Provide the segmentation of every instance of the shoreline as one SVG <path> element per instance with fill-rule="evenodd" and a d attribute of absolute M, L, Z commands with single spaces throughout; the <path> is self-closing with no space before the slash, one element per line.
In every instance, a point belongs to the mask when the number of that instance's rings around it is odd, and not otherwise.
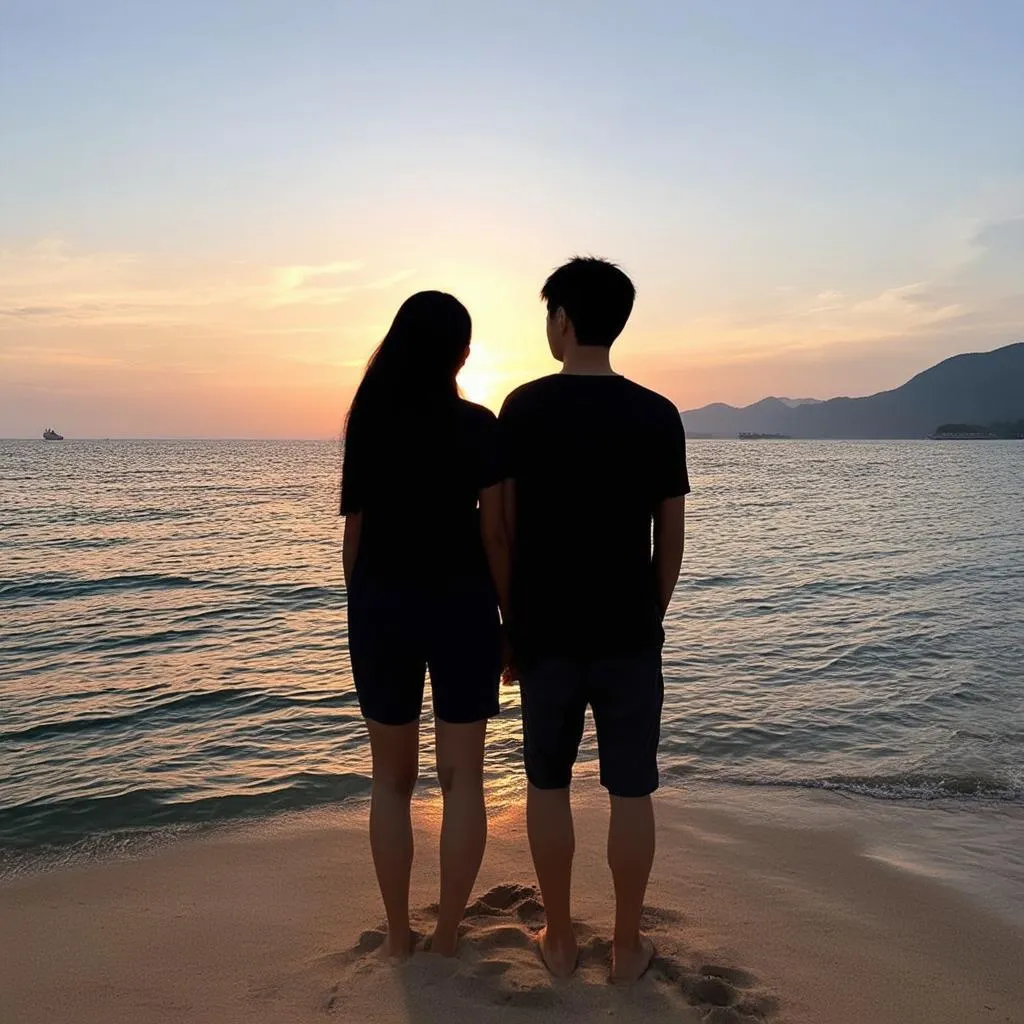
<path fill-rule="evenodd" d="M 853 814 L 875 855 L 914 873 L 940 880 L 966 895 L 983 898 L 987 905 L 1024 926 L 1024 804 L 1020 800 L 981 796 L 884 796 L 823 784 L 745 783 L 667 778 L 655 796 L 657 806 L 721 809 L 752 823 L 788 821 L 795 827 L 843 827 Z M 0 849 L 0 887 L 13 880 L 148 856 L 183 844 L 238 834 L 257 836 L 263 832 L 367 815 L 370 793 L 357 789 L 340 800 L 292 808 L 285 807 L 231 817 L 191 820 L 102 831 L 66 842 Z M 488 790 L 489 818 L 504 820 L 524 807 L 525 783 Z M 586 808 L 605 799 L 597 781 L 597 764 L 586 761 L 575 766 L 574 805 L 581 799 Z M 414 814 L 439 817 L 440 791 L 431 782 L 420 780 L 413 802 Z M 985 833 L 983 852 L 977 837 Z"/>
<path fill-rule="evenodd" d="M 775 1019 L 792 1024 L 1024 1022 L 1024 981 L 1014 967 L 1024 960 L 1024 810 L 1006 805 L 986 823 L 961 804 L 954 810 L 774 788 L 744 791 L 713 785 L 663 789 L 658 797 L 659 849 L 648 897 L 649 921 L 661 955 L 658 967 L 627 997 L 606 986 L 601 960 L 611 921 L 610 882 L 604 860 L 606 802 L 592 779 L 582 779 L 574 797 L 578 826 L 575 902 L 586 949 L 580 976 L 566 985 L 552 982 L 539 966 L 528 938 L 537 918 L 522 806 L 517 801 L 492 810 L 489 848 L 475 893 L 483 896 L 454 961 L 422 955 L 394 969 L 373 948 L 381 912 L 365 835 L 366 801 L 214 828 L 139 850 L 0 879 L 0 943 L 12 953 L 0 967 L 0 1019 L 24 1022 L 316 1020 L 328 1010 L 336 1019 L 458 1024 L 486 1019 L 574 1021 L 614 1011 L 617 1018 L 732 1023 Z M 411 903 L 425 909 L 436 899 L 437 800 L 414 803 L 418 847 Z M 1003 858 L 1002 878 L 993 881 L 991 864 Z M 965 872 L 964 850 L 982 858 Z M 715 1009 L 701 994 L 732 1003 Z M 718 972 L 717 981 L 703 983 L 704 968 Z"/>
<path fill-rule="evenodd" d="M 0 882 L 14 871 L 31 870 L 32 861 L 58 864 L 117 854 L 118 850 L 159 845 L 195 834 L 336 809 L 355 808 L 369 800 L 371 777 L 356 771 L 340 772 L 325 783 L 323 775 L 316 781 L 321 793 L 293 792 L 290 801 L 282 791 L 268 790 L 264 799 L 245 794 L 203 797 L 192 802 L 160 804 L 157 814 L 144 807 L 141 822 L 137 814 L 126 814 L 124 820 L 83 832 L 78 821 L 73 829 L 53 822 L 40 830 L 38 817 L 50 812 L 46 803 L 22 804 L 0 811 Z M 824 777 L 820 779 L 778 779 L 698 777 L 669 765 L 662 772 L 661 793 L 724 794 L 727 801 L 753 799 L 757 793 L 792 794 L 792 800 L 811 799 L 816 794 L 829 795 L 870 805 L 998 814 L 1016 809 L 1024 815 L 1024 794 L 1018 786 L 981 779 L 962 779 L 938 776 L 878 777 Z M 501 770 L 489 763 L 484 773 L 488 807 L 502 808 L 525 800 L 525 782 L 518 770 Z M 588 756 L 578 760 L 574 776 L 587 785 L 597 779 L 597 760 Z M 415 799 L 431 801 L 440 797 L 436 781 L 428 774 L 418 781 Z M 95 804 L 114 799 L 133 803 L 131 810 L 138 812 L 137 794 L 130 792 L 119 796 L 94 798 Z M 24 841 L 26 831 L 37 833 L 31 841 Z"/>

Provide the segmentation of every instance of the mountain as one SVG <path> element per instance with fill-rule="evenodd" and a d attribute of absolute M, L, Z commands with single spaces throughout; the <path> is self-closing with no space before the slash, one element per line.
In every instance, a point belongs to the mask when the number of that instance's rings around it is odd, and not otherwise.
<path fill-rule="evenodd" d="M 776 433 L 803 438 L 917 438 L 929 436 L 939 424 L 1008 422 L 1024 418 L 1024 341 L 987 352 L 954 356 L 922 372 L 897 389 L 861 398 L 842 398 L 793 406 L 786 399 L 768 398 L 742 409 L 719 403 L 682 413 L 688 433 L 732 437 L 741 432 Z"/>
<path fill-rule="evenodd" d="M 788 406 L 792 408 L 803 405 L 821 404 L 822 400 L 811 398 L 800 398 L 796 399 L 786 398 L 780 398 L 779 400 Z"/>

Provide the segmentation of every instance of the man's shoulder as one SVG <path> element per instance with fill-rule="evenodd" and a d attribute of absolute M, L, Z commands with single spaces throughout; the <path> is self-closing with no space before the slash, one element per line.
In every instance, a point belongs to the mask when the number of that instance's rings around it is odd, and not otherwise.
<path fill-rule="evenodd" d="M 501 413 L 502 418 L 531 403 L 541 400 L 556 387 L 559 380 L 559 374 L 550 374 L 521 385 L 512 391 L 506 398 L 502 406 Z"/>
<path fill-rule="evenodd" d="M 659 418 L 665 418 L 671 420 L 679 420 L 681 415 L 677 406 L 669 399 L 660 393 L 629 379 L 625 379 L 629 389 L 630 400 Z"/>

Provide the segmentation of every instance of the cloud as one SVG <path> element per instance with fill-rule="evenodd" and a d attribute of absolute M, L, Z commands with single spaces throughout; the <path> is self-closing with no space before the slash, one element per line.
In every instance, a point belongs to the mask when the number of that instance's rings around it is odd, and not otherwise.
<path fill-rule="evenodd" d="M 80 367 L 104 367 L 119 366 L 124 363 L 121 358 L 79 348 L 52 346 L 0 346 L 0 363 L 6 362 L 20 365 Z"/>
<path fill-rule="evenodd" d="M 986 253 L 1007 253 L 1019 258 L 1024 255 L 1024 214 L 1001 221 L 987 224 L 978 233 L 976 240 L 979 247 Z"/>
<path fill-rule="evenodd" d="M 59 315 L 63 311 L 63 307 L 57 306 L 28 306 L 24 307 L 14 307 L 6 309 L 0 309 L 0 316 L 7 316 L 22 319 L 29 319 L 43 317 L 47 317 Z"/>
<path fill-rule="evenodd" d="M 376 280 L 353 282 L 345 280 L 352 270 L 360 268 L 362 264 L 333 263 L 318 267 L 298 267 L 286 268 L 278 272 L 277 291 L 269 305 L 274 306 L 305 304 L 326 306 L 344 303 L 353 295 L 361 292 L 387 289 L 413 276 L 412 270 L 402 270 Z"/>
<path fill-rule="evenodd" d="M 335 279 L 363 269 L 363 262 L 359 259 L 349 261 L 338 261 L 320 265 L 306 265 L 278 268 L 276 272 L 277 286 L 286 291 L 301 288 L 310 281 L 319 280 L 322 286 L 324 277 Z"/>
<path fill-rule="evenodd" d="M 925 350 L 933 341 L 937 347 L 990 348 L 1024 336 L 1024 215 L 1015 214 L 974 224 L 961 259 L 932 278 L 900 282 L 879 291 L 859 294 L 848 286 L 820 288 L 811 293 L 789 286 L 772 288 L 753 308 L 741 313 L 712 313 L 692 320 L 673 330 L 694 340 L 688 347 L 693 355 L 727 364 L 789 353 L 901 345 L 908 349 Z"/>
<path fill-rule="evenodd" d="M 870 298 L 852 303 L 842 310 L 843 317 L 852 324 L 862 323 L 868 330 L 876 327 L 883 332 L 896 330 L 911 331 L 929 327 L 962 314 L 965 308 L 962 304 L 954 301 L 943 302 L 938 298 L 941 293 L 926 282 L 917 282 L 888 289 Z"/>
<path fill-rule="evenodd" d="M 238 261 L 216 264 L 155 262 L 130 253 L 79 252 L 61 240 L 46 239 L 24 249 L 0 249 L 0 331 L 14 324 L 20 327 L 143 326 L 151 327 L 176 326 L 215 327 L 230 323 L 279 330 L 318 330 L 324 324 L 309 323 L 302 310 L 341 305 L 360 292 L 388 289 L 413 275 L 409 269 L 374 277 L 367 277 L 362 259 L 336 260 L 319 264 L 263 267 Z M 281 309 L 281 316 L 266 323 L 266 312 Z"/>

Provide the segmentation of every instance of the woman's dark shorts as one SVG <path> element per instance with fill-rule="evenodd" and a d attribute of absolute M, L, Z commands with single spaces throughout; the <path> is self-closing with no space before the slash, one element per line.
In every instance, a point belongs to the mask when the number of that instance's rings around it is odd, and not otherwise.
<path fill-rule="evenodd" d="M 353 675 L 362 713 L 368 719 L 385 725 L 405 725 L 420 718 L 426 670 L 430 672 L 433 709 L 437 718 L 453 724 L 471 723 L 498 715 L 501 665 L 500 625 L 494 589 L 489 580 L 463 579 L 432 585 L 387 581 L 357 574 L 348 595 L 348 638 Z"/>

